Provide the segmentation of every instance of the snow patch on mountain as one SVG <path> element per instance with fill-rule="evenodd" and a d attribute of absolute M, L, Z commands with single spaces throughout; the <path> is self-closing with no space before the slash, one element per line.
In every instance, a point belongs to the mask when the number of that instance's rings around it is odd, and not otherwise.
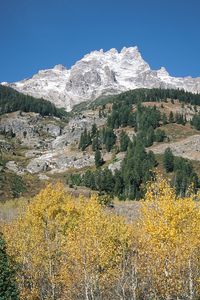
<path fill-rule="evenodd" d="M 196 93 L 200 91 L 200 77 L 196 78 L 188 77 L 171 77 L 164 67 L 159 70 L 151 70 L 150 66 L 143 59 L 137 47 L 124 48 L 119 52 L 114 48 L 105 52 L 101 49 L 100 51 L 93 51 L 85 56 L 74 64 L 69 70 L 62 65 L 56 65 L 54 68 L 40 71 L 31 78 L 13 83 L 1 83 L 15 89 L 22 93 L 49 100 L 59 107 L 62 107 L 69 111 L 77 104 L 86 101 L 91 101 L 104 95 L 110 95 L 138 88 L 177 88 Z"/>

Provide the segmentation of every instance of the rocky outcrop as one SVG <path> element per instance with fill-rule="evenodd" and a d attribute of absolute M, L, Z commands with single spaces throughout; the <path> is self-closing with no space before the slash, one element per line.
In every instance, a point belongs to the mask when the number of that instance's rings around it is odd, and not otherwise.
<path fill-rule="evenodd" d="M 6 138 L 1 140 L 0 139 L 1 150 L 8 151 L 12 150 L 13 154 L 13 160 L 8 161 L 6 164 L 6 169 L 18 174 L 22 174 L 26 172 L 34 174 L 56 173 L 63 172 L 71 168 L 80 169 L 84 167 L 94 165 L 94 156 L 82 152 L 78 150 L 78 145 L 81 133 L 86 128 L 89 130 L 94 122 L 99 126 L 103 125 L 107 119 L 98 117 L 98 112 L 88 111 L 85 115 L 80 114 L 71 119 L 68 123 L 60 122 L 59 120 L 49 117 L 42 117 L 38 114 L 32 113 L 23 113 L 17 112 L 3 115 L 0 119 L 0 133 Z M 16 152 L 20 153 L 16 161 L 15 160 Z"/>
<path fill-rule="evenodd" d="M 18 140 L 21 144 L 30 148 L 38 148 L 45 149 L 49 147 L 49 143 L 55 138 L 61 134 L 61 127 L 54 123 L 46 122 L 48 120 L 35 113 L 29 113 L 13 112 L 15 113 L 7 114 L 1 116 L 0 121 L 0 133 L 7 137 L 14 138 Z"/>
<path fill-rule="evenodd" d="M 71 154 L 73 153 L 66 153 L 63 151 L 53 151 L 42 155 L 39 157 L 32 159 L 28 165 L 27 166 L 27 171 L 31 173 L 39 173 L 44 172 L 57 173 L 66 171 L 71 168 L 80 169 L 87 166 L 91 166 L 94 165 L 94 156 L 92 155 L 81 153 Z"/>

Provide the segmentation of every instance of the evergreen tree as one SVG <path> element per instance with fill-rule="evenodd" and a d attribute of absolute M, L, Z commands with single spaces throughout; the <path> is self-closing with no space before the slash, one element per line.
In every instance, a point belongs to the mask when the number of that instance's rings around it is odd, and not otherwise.
<path fill-rule="evenodd" d="M 142 186 L 146 181 L 150 180 L 152 174 L 151 173 L 152 168 L 155 166 L 155 157 L 151 152 L 150 156 L 146 153 L 144 145 L 140 138 L 136 137 L 132 144 L 130 143 L 124 160 L 122 164 L 122 174 L 124 185 L 123 193 L 125 198 L 132 199 L 139 198 L 142 196 L 143 190 Z"/>
<path fill-rule="evenodd" d="M 95 152 L 95 165 L 97 168 L 101 166 L 103 164 L 103 160 L 101 156 L 101 153 L 99 149 L 98 148 Z"/>
<path fill-rule="evenodd" d="M 199 114 L 195 114 L 192 119 L 191 121 L 191 125 L 195 127 L 195 129 L 200 130 L 200 115 Z"/>
<path fill-rule="evenodd" d="M 81 135 L 79 145 L 79 150 L 80 148 L 83 152 L 92 142 L 91 140 L 90 131 L 89 133 L 85 127 L 84 132 L 81 133 Z"/>
<path fill-rule="evenodd" d="M 5 113 L 14 112 L 12 111 L 34 112 L 39 113 L 43 116 L 54 116 L 67 119 L 68 115 L 66 111 L 64 111 L 64 109 L 57 108 L 54 104 L 49 101 L 45 100 L 41 98 L 40 99 L 20 93 L 13 89 L 12 88 L 0 85 L 0 115 Z"/>
<path fill-rule="evenodd" d="M 116 140 L 116 136 L 112 128 L 107 127 L 105 130 L 103 138 L 105 146 L 107 151 L 110 152 L 113 147 L 115 144 Z"/>
<path fill-rule="evenodd" d="M 91 138 L 94 138 L 96 136 L 97 132 L 97 126 L 95 122 L 92 126 L 91 133 Z"/>
<path fill-rule="evenodd" d="M 174 156 L 170 148 L 169 147 L 165 150 L 164 155 L 164 160 L 163 158 L 164 165 L 166 172 L 172 172 L 174 169 Z"/>
<path fill-rule="evenodd" d="M 185 119 L 183 115 L 183 114 L 176 113 L 175 117 L 175 121 L 178 125 L 179 124 L 185 125 L 186 121 L 185 123 Z"/>
<path fill-rule="evenodd" d="M 158 128 L 155 132 L 155 141 L 158 142 L 163 142 L 166 136 L 165 131 Z"/>
<path fill-rule="evenodd" d="M 83 185 L 85 185 L 85 186 L 90 188 L 94 190 L 96 189 L 96 187 L 94 175 L 90 170 L 87 170 L 83 177 Z"/>
<path fill-rule="evenodd" d="M 193 169 L 192 163 L 188 160 L 181 157 L 178 157 L 174 159 L 174 170 L 173 183 L 176 189 L 177 194 L 178 194 L 181 196 L 185 196 L 187 190 L 192 183 L 195 191 L 199 186 L 199 181 L 198 177 L 196 173 Z"/>
<path fill-rule="evenodd" d="M 93 139 L 92 144 L 92 150 L 95 151 L 98 149 L 100 150 L 101 149 L 101 145 L 100 140 L 98 136 L 97 136 Z"/>
<path fill-rule="evenodd" d="M 10 260 L 6 252 L 6 247 L 5 242 L 3 238 L 3 236 L 0 232 L 0 299 L 3 300 L 19 300 L 17 286 L 15 280 L 15 273 L 11 265 Z"/>
<path fill-rule="evenodd" d="M 152 146 L 154 141 L 154 130 L 152 126 L 150 126 L 147 131 L 146 136 L 145 142 L 145 146 L 148 147 Z"/>
<path fill-rule="evenodd" d="M 162 116 L 162 124 L 165 125 L 167 124 L 167 117 L 165 113 L 163 113 Z"/>
<path fill-rule="evenodd" d="M 174 121 L 174 115 L 172 111 L 170 111 L 169 118 L 169 123 L 173 123 Z"/>
<path fill-rule="evenodd" d="M 120 198 L 122 196 L 123 192 L 124 185 L 122 175 L 121 177 L 121 172 L 118 170 L 116 170 L 114 175 L 115 181 L 114 190 L 114 194 L 118 196 Z"/>
<path fill-rule="evenodd" d="M 130 141 L 130 140 L 127 134 L 123 131 L 120 133 L 120 151 L 123 152 L 127 150 L 128 145 Z"/>
<path fill-rule="evenodd" d="M 114 193 L 114 189 L 115 181 L 111 171 L 107 168 L 105 168 L 102 172 L 102 181 L 101 179 L 102 185 L 102 190 L 103 190 L 108 193 L 109 193 L 112 197 Z"/>

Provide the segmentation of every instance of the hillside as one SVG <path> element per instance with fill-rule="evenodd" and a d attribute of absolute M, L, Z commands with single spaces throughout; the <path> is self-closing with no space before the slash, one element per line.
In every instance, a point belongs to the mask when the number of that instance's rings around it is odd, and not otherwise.
<path fill-rule="evenodd" d="M 53 182 L 58 179 L 73 189 L 80 190 L 85 187 L 90 190 L 96 190 L 100 193 L 107 193 L 111 196 L 116 196 L 122 199 L 133 199 L 142 197 L 144 184 L 153 176 L 152 172 L 157 169 L 171 178 L 173 183 L 179 172 L 180 182 L 185 182 L 181 194 L 185 192 L 190 183 L 194 181 L 197 189 L 199 184 L 197 178 L 200 174 L 198 146 L 200 142 L 199 125 L 199 95 L 177 90 L 141 89 L 98 100 L 88 105 L 75 107 L 68 119 L 59 118 L 34 112 L 24 112 L 24 102 L 19 102 L 21 112 L 12 112 L 1 115 L 0 129 L 1 157 L 1 200 L 28 194 L 30 189 L 34 195 L 45 182 Z M 166 172 L 164 165 L 164 152 L 169 146 L 174 154 L 190 160 L 177 161 L 172 172 Z M 8 88 L 3 87 L 3 92 L 8 91 L 8 96 L 4 99 L 4 103 L 14 103 L 13 92 L 20 100 L 20 94 Z M 44 105 L 46 110 L 49 103 L 44 100 L 43 104 L 39 107 L 35 107 L 38 111 Z M 26 98 L 32 101 L 33 99 L 22 95 L 22 99 Z"/>
<path fill-rule="evenodd" d="M 38 99 L 18 92 L 12 88 L 1 85 L 0 86 L 0 115 L 7 113 L 18 111 L 27 112 L 33 112 L 38 113 L 43 116 L 53 116 L 61 118 L 67 117 L 67 113 L 62 109 L 58 108 L 53 104 L 49 101 L 45 100 L 41 98 Z"/>
<path fill-rule="evenodd" d="M 199 245 L 200 220 L 199 215 L 200 161 L 199 149 L 200 141 L 200 108 L 198 104 L 198 96 L 178 91 L 171 91 L 174 98 L 170 98 L 169 91 L 153 90 L 140 90 L 105 99 L 101 99 L 88 106 L 76 107 L 66 119 L 34 112 L 23 112 L 23 105 L 20 111 L 5 113 L 0 116 L 0 224 L 3 235 L 0 233 L 0 269 L 2 258 L 9 262 L 8 267 L 0 276 L 5 286 L 10 273 L 9 291 L 15 299 L 27 300 L 31 294 L 32 299 L 68 299 L 72 300 L 87 299 L 125 299 L 152 299 L 156 293 L 158 299 L 188 299 L 192 293 L 199 295 Z M 192 288 L 187 286 L 188 274 L 193 274 L 194 282 Z"/>

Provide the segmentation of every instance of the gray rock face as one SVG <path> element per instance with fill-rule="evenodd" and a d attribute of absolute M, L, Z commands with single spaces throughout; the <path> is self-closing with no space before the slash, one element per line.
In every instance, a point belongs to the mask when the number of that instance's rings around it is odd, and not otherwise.
<path fill-rule="evenodd" d="M 16 113 L 6 114 L 0 118 L 0 132 L 6 136 L 14 137 L 19 140 L 21 144 L 30 148 L 48 148 L 50 143 L 53 138 L 58 137 L 61 133 L 61 129 L 58 125 L 51 123 L 43 123 L 44 119 L 38 114 L 32 113 L 26 113 L 14 112 Z"/>
<path fill-rule="evenodd" d="M 82 115 L 76 116 L 72 119 L 69 122 L 63 129 L 62 131 L 62 135 L 53 140 L 51 145 L 53 150 L 54 149 L 58 149 L 66 147 L 67 145 L 78 144 L 80 139 L 81 134 L 84 130 L 86 128 L 89 130 L 91 130 L 93 123 L 96 123 L 98 127 L 104 125 L 106 121 L 106 118 L 98 118 L 98 117 L 95 113 L 91 113 L 86 116 Z"/>
<path fill-rule="evenodd" d="M 73 154 L 69 153 L 65 153 L 65 151 L 52 151 L 42 155 L 39 157 L 31 160 L 27 167 L 27 171 L 31 173 L 38 173 L 50 171 L 48 172 L 53 173 L 57 173 L 66 171 L 71 168 L 80 169 L 87 166 L 92 166 L 94 163 L 94 157 L 95 156 L 82 153 Z"/>
<path fill-rule="evenodd" d="M 22 150 L 21 155 L 25 158 L 24 163 L 14 161 L 15 157 L 6 163 L 6 168 L 14 173 L 21 174 L 28 172 L 34 174 L 43 174 L 64 172 L 71 168 L 78 169 L 88 166 L 94 165 L 94 156 L 78 150 L 77 146 L 80 138 L 81 133 L 86 127 L 89 131 L 95 121 L 98 126 L 105 124 L 106 118 L 98 118 L 98 112 L 88 111 L 85 116 L 80 114 L 71 119 L 68 124 L 62 123 L 62 128 L 58 120 L 51 118 L 42 118 L 39 114 L 33 113 L 23 113 L 15 112 L 1 116 L 0 121 L 0 133 L 4 135 L 5 139 L 0 140 L 0 144 L 1 148 L 7 151 L 15 151 L 15 146 Z M 7 138 L 10 143 L 9 144 L 6 140 Z"/>
<path fill-rule="evenodd" d="M 53 137 L 57 137 L 61 135 L 61 128 L 58 126 L 54 124 L 48 123 L 50 124 L 45 124 L 47 125 L 43 126 L 43 131 L 48 133 L 49 134 Z"/>
<path fill-rule="evenodd" d="M 184 77 L 171 77 L 167 71 L 163 67 L 159 70 L 151 70 L 149 65 L 143 60 L 137 47 L 124 48 L 119 53 L 116 49 L 112 49 L 106 52 L 102 50 L 98 51 L 94 51 L 84 57 L 68 70 L 63 65 L 57 65 L 52 69 L 44 70 L 40 71 L 30 79 L 26 79 L 15 83 L 1 83 L 8 85 L 21 92 L 36 97 L 42 97 L 54 103 L 59 107 L 64 107 L 68 112 L 72 109 L 74 105 L 78 104 L 84 101 L 91 101 L 103 95 L 108 95 L 115 94 L 137 88 L 177 88 L 196 93 L 200 91 L 200 78 Z"/>

